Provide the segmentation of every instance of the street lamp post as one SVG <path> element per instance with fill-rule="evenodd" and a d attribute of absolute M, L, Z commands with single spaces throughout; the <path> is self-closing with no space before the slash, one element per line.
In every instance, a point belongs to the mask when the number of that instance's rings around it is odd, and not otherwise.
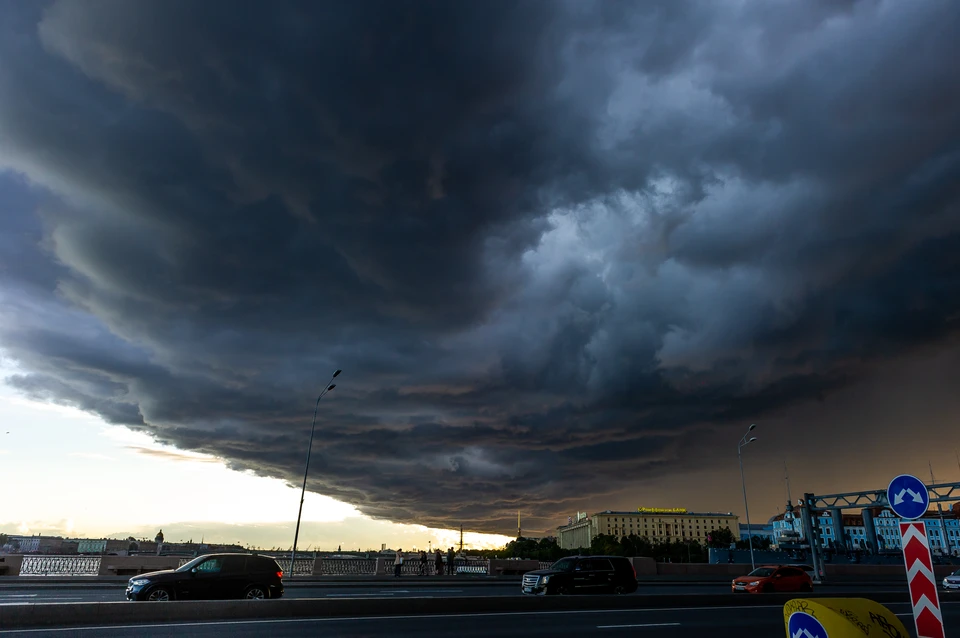
<path fill-rule="evenodd" d="M 303 505 L 305 497 L 305 491 L 308 475 L 317 414 L 320 401 L 328 392 L 333 390 L 336 386 L 331 382 L 342 372 L 338 368 L 333 374 L 330 381 L 319 395 L 316 401 L 307 454 L 300 502 L 299 507 L 289 572 L 291 578 L 293 577 L 298 538 Z"/>
<path fill-rule="evenodd" d="M 755 429 L 756 424 L 751 424 L 747 431 L 741 439 L 738 445 L 738 457 L 740 469 L 742 487 L 747 525 L 747 532 L 751 561 L 752 571 L 756 569 L 752 539 L 752 531 L 750 521 L 749 511 L 743 470 L 742 455 L 742 448 L 757 440 L 756 436 L 748 438 L 749 433 Z"/>

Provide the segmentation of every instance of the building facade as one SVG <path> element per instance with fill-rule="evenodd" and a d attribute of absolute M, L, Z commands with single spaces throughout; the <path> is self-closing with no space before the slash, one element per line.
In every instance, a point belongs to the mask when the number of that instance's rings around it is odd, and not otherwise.
<path fill-rule="evenodd" d="M 829 512 L 822 512 L 814 519 L 815 529 L 822 547 L 840 550 L 897 551 L 901 549 L 899 526 L 900 519 L 890 509 L 876 507 L 872 511 L 877 539 L 868 539 L 862 514 L 843 514 L 843 539 L 838 539 L 834 522 Z M 956 506 L 941 513 L 934 510 L 929 511 L 920 519 L 925 523 L 930 547 L 934 553 L 960 555 L 960 509 Z M 772 526 L 779 537 L 786 532 L 794 532 L 800 539 L 806 540 L 800 516 L 793 518 L 780 515 L 771 520 Z"/>
<path fill-rule="evenodd" d="M 698 541 L 705 543 L 710 532 L 719 529 L 729 529 L 736 540 L 740 538 L 739 518 L 731 513 L 705 513 L 689 512 L 683 508 L 639 508 L 635 511 L 614 511 L 608 510 L 589 516 L 582 512 L 568 519 L 568 524 L 558 527 L 558 543 L 562 549 L 589 548 L 593 539 L 600 534 L 621 537 L 635 535 L 654 543 L 669 542 Z"/>

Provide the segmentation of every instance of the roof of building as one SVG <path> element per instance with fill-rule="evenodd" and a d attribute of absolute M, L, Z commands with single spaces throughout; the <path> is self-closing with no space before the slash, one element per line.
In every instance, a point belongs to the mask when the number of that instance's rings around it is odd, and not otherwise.
<path fill-rule="evenodd" d="M 711 517 L 731 517 L 736 516 L 730 512 L 725 513 L 709 512 L 694 512 L 690 511 L 686 512 L 641 512 L 633 510 L 629 511 L 617 511 L 605 510 L 594 514 L 593 516 L 604 515 L 642 516 L 688 516 Z"/>

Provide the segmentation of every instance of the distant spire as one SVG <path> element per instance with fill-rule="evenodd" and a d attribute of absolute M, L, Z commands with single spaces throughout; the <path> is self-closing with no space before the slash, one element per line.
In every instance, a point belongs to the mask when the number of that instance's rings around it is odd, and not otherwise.
<path fill-rule="evenodd" d="M 522 538 L 521 517 L 521 513 L 518 509 L 518 533 L 517 537 L 518 539 Z"/>
<path fill-rule="evenodd" d="M 790 486 L 790 482 L 788 470 L 787 465 L 785 459 L 784 461 L 785 481 L 786 485 L 787 495 L 787 502 L 792 504 L 792 499 Z"/>

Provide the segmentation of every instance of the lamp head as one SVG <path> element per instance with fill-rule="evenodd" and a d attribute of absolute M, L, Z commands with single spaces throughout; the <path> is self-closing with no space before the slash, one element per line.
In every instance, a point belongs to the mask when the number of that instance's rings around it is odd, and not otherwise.
<path fill-rule="evenodd" d="M 337 369 L 333 375 L 333 378 L 336 378 L 342 371 L 341 369 Z"/>
<path fill-rule="evenodd" d="M 753 430 L 756 428 L 756 424 L 751 424 L 748 429 L 748 432 Z"/>

